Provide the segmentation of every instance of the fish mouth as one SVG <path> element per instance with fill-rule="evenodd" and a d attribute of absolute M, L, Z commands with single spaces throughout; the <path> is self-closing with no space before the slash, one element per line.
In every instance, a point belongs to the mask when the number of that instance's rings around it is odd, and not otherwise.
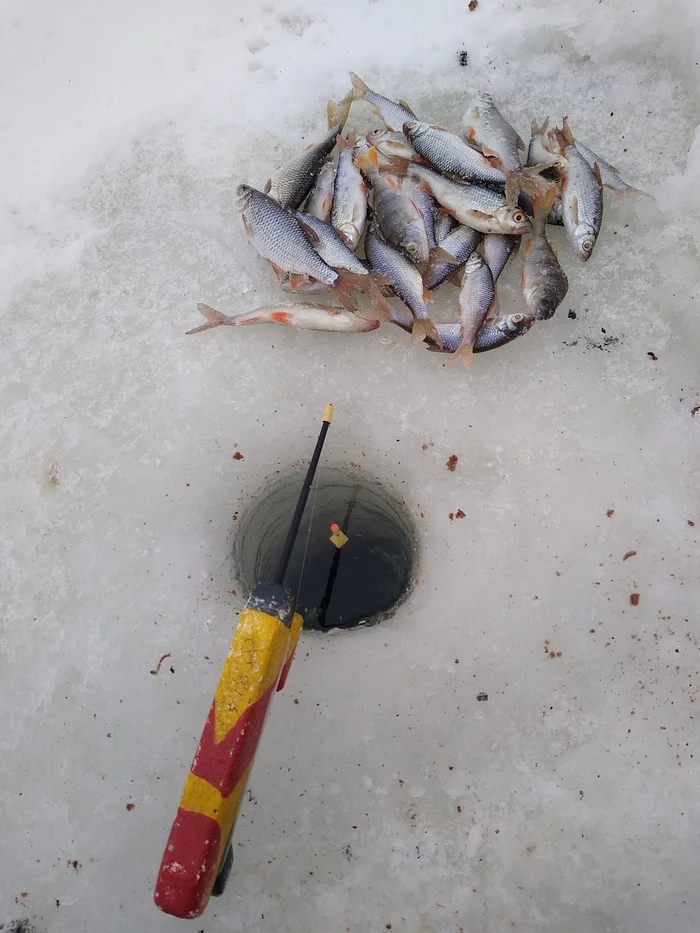
<path fill-rule="evenodd" d="M 239 208 L 244 208 L 252 196 L 254 190 L 249 185 L 241 184 L 236 187 L 236 195 Z"/>

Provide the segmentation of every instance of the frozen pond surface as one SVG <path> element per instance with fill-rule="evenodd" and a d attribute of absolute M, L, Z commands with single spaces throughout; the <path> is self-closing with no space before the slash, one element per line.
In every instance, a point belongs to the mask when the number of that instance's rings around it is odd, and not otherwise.
<path fill-rule="evenodd" d="M 419 584 L 395 617 L 374 629 L 332 636 L 306 632 L 286 688 L 273 707 L 235 838 L 235 868 L 226 895 L 187 928 L 214 933 L 249 931 L 451 933 L 603 933 L 696 933 L 700 926 L 697 874 L 700 661 L 697 458 L 700 183 L 697 4 L 544 2 L 510 7 L 486 0 L 471 14 L 465 2 L 251 4 L 128 2 L 108 7 L 7 3 L 0 32 L 2 108 L 2 507 L 0 659 L 1 924 L 15 933 L 128 933 L 186 928 L 152 906 L 152 886 L 182 785 L 244 597 L 232 575 L 233 518 L 274 474 L 308 458 L 324 403 L 337 405 L 325 463 L 360 467 L 402 497 L 422 537 Z M 469 92 L 487 88 L 524 136 L 533 118 L 569 116 L 574 131 L 658 200 L 607 208 L 602 236 L 590 264 L 578 264 L 563 237 L 554 235 L 572 287 L 557 315 L 508 347 L 476 358 L 471 372 L 443 370 L 443 358 L 415 348 L 396 327 L 348 338 L 267 327 L 184 336 L 198 322 L 197 300 L 231 313 L 278 297 L 274 276 L 246 245 L 231 193 L 240 180 L 261 186 L 273 168 L 322 130 L 325 101 L 346 93 L 349 68 L 386 95 L 406 98 L 420 115 L 457 127 Z M 501 306 L 518 308 L 518 261 L 504 275 Z M 352 121 L 373 128 L 368 109 L 355 104 Z M 158 677 L 148 673 L 169 652 Z"/>

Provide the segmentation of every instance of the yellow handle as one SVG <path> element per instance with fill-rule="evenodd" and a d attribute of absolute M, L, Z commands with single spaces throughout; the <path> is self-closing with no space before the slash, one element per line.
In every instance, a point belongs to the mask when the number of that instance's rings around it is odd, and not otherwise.
<path fill-rule="evenodd" d="M 331 423 L 333 418 L 334 408 L 332 404 L 327 404 L 325 407 L 323 417 L 323 422 Z"/>

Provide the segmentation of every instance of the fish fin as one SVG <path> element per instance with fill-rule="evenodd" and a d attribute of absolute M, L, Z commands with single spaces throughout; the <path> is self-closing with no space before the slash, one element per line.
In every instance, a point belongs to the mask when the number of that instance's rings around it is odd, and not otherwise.
<path fill-rule="evenodd" d="M 343 99 L 337 102 L 329 101 L 327 105 L 327 120 L 329 129 L 334 127 L 338 127 L 338 131 L 342 132 L 347 119 L 352 101 L 355 97 L 352 89 Z"/>
<path fill-rule="evenodd" d="M 535 119 L 532 120 L 531 127 L 531 136 L 544 135 L 547 131 L 548 126 L 549 122 L 549 116 L 544 121 L 539 127 Z"/>
<path fill-rule="evenodd" d="M 320 242 L 320 238 L 317 232 L 305 221 L 301 215 L 297 211 L 295 217 L 305 234 L 307 238 L 314 247 L 318 246 Z"/>
<path fill-rule="evenodd" d="M 272 268 L 277 278 L 281 281 L 287 274 L 285 270 L 283 270 L 271 260 L 268 261 Z"/>
<path fill-rule="evenodd" d="M 206 318 L 206 322 L 193 329 L 186 332 L 186 335 L 193 335 L 215 327 L 226 325 L 232 325 L 233 322 L 222 313 L 203 303 L 198 303 L 197 307 L 201 314 Z"/>
<path fill-rule="evenodd" d="M 461 271 L 461 266 L 456 269 L 448 276 L 446 280 L 460 289 L 462 284 Z"/>
<path fill-rule="evenodd" d="M 291 273 L 289 279 L 290 291 L 296 292 L 309 283 L 310 277 L 304 274 Z"/>
<path fill-rule="evenodd" d="M 505 190 L 506 202 L 509 209 L 512 209 L 516 206 L 520 189 L 520 183 L 517 172 L 506 171 L 506 181 Z"/>
<path fill-rule="evenodd" d="M 467 130 L 466 137 L 470 142 L 475 142 L 477 133 L 475 128 L 473 126 L 469 126 Z"/>
<path fill-rule="evenodd" d="M 593 173 L 601 188 L 603 186 L 601 174 L 600 169 L 598 162 L 595 162 L 593 168 Z"/>
<path fill-rule="evenodd" d="M 566 144 L 565 140 L 559 138 L 559 131 L 555 128 L 547 131 L 547 136 L 549 143 L 549 150 L 554 154 L 563 156 L 564 151 L 564 147 Z"/>
<path fill-rule="evenodd" d="M 578 197 L 574 196 L 571 203 L 572 217 L 574 225 L 578 225 Z"/>
<path fill-rule="evenodd" d="M 454 265 L 459 265 L 459 260 L 447 250 L 441 246 L 435 246 L 430 252 L 430 260 L 434 259 Z"/>
<path fill-rule="evenodd" d="M 252 227 L 244 213 L 241 216 L 244 229 L 248 238 L 251 239 L 254 232 Z"/>
<path fill-rule="evenodd" d="M 375 146 L 370 146 L 365 153 L 359 153 L 355 158 L 355 163 L 361 171 L 369 173 L 377 172 L 379 169 L 379 153 Z"/>
<path fill-rule="evenodd" d="M 613 206 L 617 206 L 625 201 L 626 198 L 631 197 L 644 197 L 654 200 L 654 197 L 641 189 L 631 186 L 627 186 L 624 190 L 611 190 L 611 203 Z"/>
<path fill-rule="evenodd" d="M 523 151 L 525 151 L 527 147 L 526 147 L 525 143 L 519 135 L 518 135 L 516 139 L 516 143 L 518 150 Z"/>
<path fill-rule="evenodd" d="M 540 222 L 542 231 L 546 229 L 546 220 L 555 198 L 557 190 L 555 185 L 551 185 L 545 192 L 538 188 L 533 194 L 533 206 L 535 223 Z"/>
<path fill-rule="evenodd" d="M 428 291 L 424 286 L 423 289 L 423 298 L 424 302 L 434 301 L 433 300 L 433 296 L 430 291 Z"/>
<path fill-rule="evenodd" d="M 341 303 L 346 309 L 356 313 L 358 307 L 357 292 L 363 292 L 367 295 L 373 312 L 373 316 L 365 319 L 384 320 L 390 320 L 391 308 L 382 293 L 382 287 L 388 280 L 376 274 L 360 274 L 336 269 L 337 277 L 335 281 L 330 287 Z"/>
<path fill-rule="evenodd" d="M 412 108 L 406 101 L 402 99 L 397 99 L 400 106 L 411 114 L 412 116 L 417 118 L 415 112 Z"/>
<path fill-rule="evenodd" d="M 562 128 L 561 132 L 568 145 L 575 145 L 575 140 L 572 132 L 570 127 L 568 123 L 568 117 L 564 116 L 562 122 Z"/>
<path fill-rule="evenodd" d="M 398 178 L 403 178 L 408 175 L 409 167 L 412 163 L 406 160 L 393 157 L 388 157 L 384 156 L 385 162 L 379 167 L 379 171 L 383 174 L 395 175 Z"/>
<path fill-rule="evenodd" d="M 427 337 L 431 339 L 436 343 L 438 347 L 442 348 L 443 344 L 442 339 L 433 322 L 430 318 L 422 318 L 414 321 L 411 333 L 411 339 L 414 344 L 422 341 Z"/>
<path fill-rule="evenodd" d="M 362 208 L 359 202 L 353 205 L 352 215 L 352 219 L 353 223 L 361 218 L 362 214 Z"/>
<path fill-rule="evenodd" d="M 348 136 L 347 139 L 338 134 L 336 141 L 339 149 L 353 149 L 357 141 L 358 136 L 357 133 L 354 129 Z"/>
<path fill-rule="evenodd" d="M 453 367 L 460 359 L 468 370 L 471 367 L 473 355 L 473 346 L 470 344 L 462 344 L 452 355 L 445 365 L 448 367 Z"/>
<path fill-rule="evenodd" d="M 484 156 L 488 158 L 495 158 L 500 160 L 498 153 L 486 145 L 482 144 L 481 149 Z"/>
<path fill-rule="evenodd" d="M 272 179 L 270 178 L 269 177 L 265 184 L 263 189 L 263 193 L 268 194 L 271 189 L 272 185 Z"/>
<path fill-rule="evenodd" d="M 293 314 L 289 311 L 275 311 L 270 314 L 271 320 L 286 326 L 293 326 Z"/>
<path fill-rule="evenodd" d="M 353 90 L 352 92 L 354 100 L 358 100 L 363 98 L 365 94 L 369 89 L 368 85 L 356 74 L 352 72 L 348 72 L 353 86 Z"/>

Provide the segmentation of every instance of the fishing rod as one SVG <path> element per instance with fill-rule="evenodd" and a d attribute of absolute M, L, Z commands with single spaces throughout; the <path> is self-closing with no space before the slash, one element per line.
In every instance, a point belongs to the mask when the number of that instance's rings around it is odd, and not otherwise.
<path fill-rule="evenodd" d="M 202 734 L 190 768 L 165 848 L 155 886 L 154 901 L 161 910 L 176 917 L 193 918 L 202 915 L 211 897 L 223 894 L 233 863 L 232 835 L 272 696 L 284 686 L 303 624 L 302 616 L 296 612 L 296 598 L 283 584 L 333 414 L 333 405 L 324 408 L 322 425 L 272 581 L 255 585 L 239 619 Z"/>

